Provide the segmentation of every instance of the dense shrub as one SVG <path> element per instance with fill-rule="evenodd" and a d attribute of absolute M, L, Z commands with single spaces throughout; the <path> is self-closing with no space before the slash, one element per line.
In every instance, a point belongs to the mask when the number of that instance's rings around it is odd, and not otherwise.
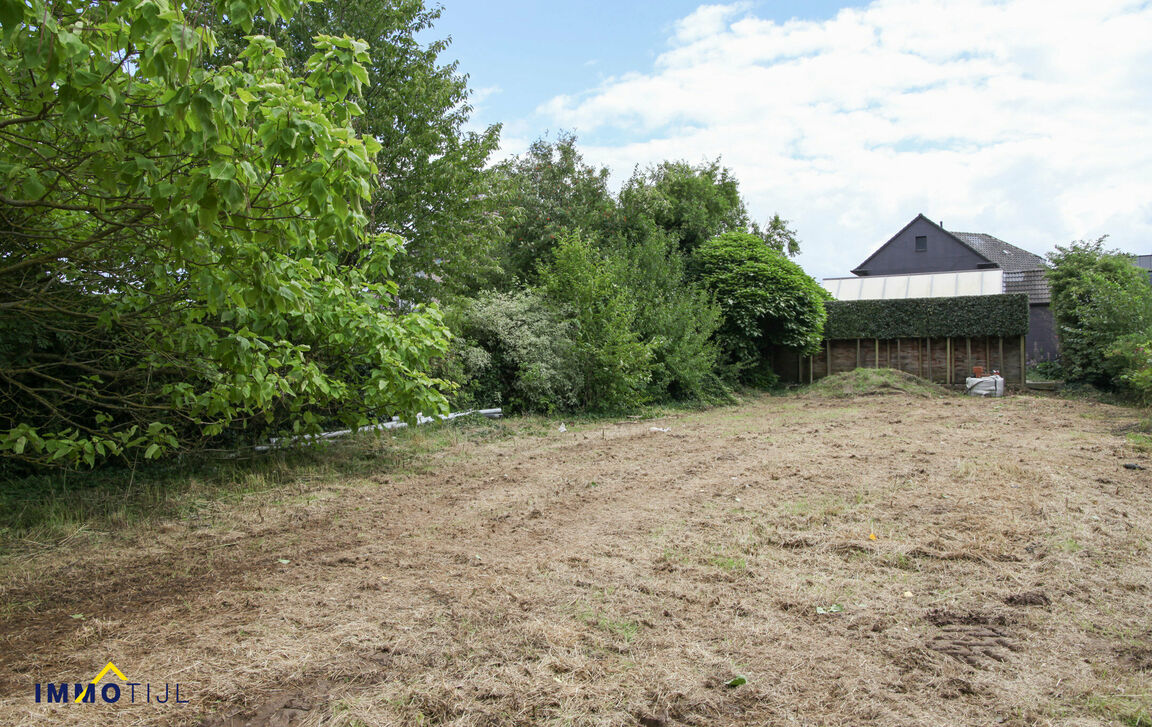
<path fill-rule="evenodd" d="M 197 10 L 184 3 L 19 0 L 0 2 L 0 399 L 0 458 L 31 466 L 95 464 L 107 458 L 155 458 L 166 452 L 281 430 L 307 432 L 337 422 L 350 427 L 384 416 L 439 412 L 447 404 L 426 370 L 449 343 L 438 313 L 415 305 L 400 314 L 390 264 L 404 247 L 399 237 L 374 235 L 365 210 L 380 144 L 371 134 L 358 135 L 356 124 L 369 55 L 366 43 L 319 35 L 295 75 L 275 42 L 256 34 L 245 38 L 236 63 L 212 69 L 199 64 L 215 43 L 214 33 L 200 22 L 210 12 L 250 31 L 252 14 L 291 15 L 300 3 L 290 0 L 207 3 Z"/>
<path fill-rule="evenodd" d="M 720 352 L 712 336 L 722 323 L 722 312 L 706 292 L 691 284 L 686 275 L 684 258 L 679 252 L 675 238 L 653 226 L 632 243 L 621 242 L 609 253 L 621 260 L 620 273 L 625 288 L 631 292 L 636 311 L 633 328 L 651 352 L 650 373 L 645 395 L 648 400 L 661 400 L 669 398 L 706 400 L 725 395 L 726 389 L 715 372 Z"/>
<path fill-rule="evenodd" d="M 540 268 L 541 291 L 560 309 L 566 312 L 576 346 L 576 360 L 581 382 L 579 402 L 582 409 L 602 411 L 628 409 L 640 403 L 650 375 L 650 350 L 640 339 L 633 326 L 636 319 L 637 307 L 631 291 L 624 285 L 620 262 L 604 254 L 579 234 L 567 234 L 559 240 L 551 261 Z"/>
<path fill-rule="evenodd" d="M 1014 336 L 1027 334 L 1029 326 L 1028 298 L 1024 293 L 946 298 L 920 298 L 885 300 L 832 301 L 826 302 L 828 316 L 824 335 L 830 339 L 871 338 L 994 336 Z"/>
<path fill-rule="evenodd" d="M 1115 381 L 1123 388 L 1130 392 L 1143 404 L 1152 404 L 1152 329 L 1119 338 L 1108 351 L 1107 366 L 1115 372 Z"/>
<path fill-rule="evenodd" d="M 1103 250 L 1104 237 L 1092 242 L 1077 241 L 1067 247 L 1057 246 L 1057 252 L 1049 254 L 1050 267 L 1048 278 L 1051 288 L 1051 302 L 1061 348 L 1061 364 L 1068 379 L 1106 386 L 1113 385 L 1120 372 L 1107 354 L 1120 338 L 1148 330 L 1152 325 L 1152 288 L 1149 284 L 1147 272 L 1135 266 L 1129 257 L 1117 252 Z"/>
<path fill-rule="evenodd" d="M 566 319 L 537 291 L 522 291 L 511 293 L 484 293 L 452 317 L 458 335 L 446 360 L 441 363 L 442 375 L 457 382 L 460 388 L 452 402 L 455 408 L 501 406 L 513 411 L 549 412 L 570 409 L 577 404 L 581 381 L 576 365 L 576 346 L 573 338 L 574 324 Z"/>
<path fill-rule="evenodd" d="M 822 340 L 826 315 L 823 303 L 830 297 L 823 288 L 797 265 L 753 234 L 730 232 L 718 236 L 703 244 L 694 256 L 693 266 L 705 289 L 712 294 L 724 313 L 724 321 L 717 334 L 718 340 L 743 380 L 753 384 L 759 375 L 769 373 L 764 367 L 768 350 L 774 346 L 782 346 L 807 353 L 816 352 Z"/>

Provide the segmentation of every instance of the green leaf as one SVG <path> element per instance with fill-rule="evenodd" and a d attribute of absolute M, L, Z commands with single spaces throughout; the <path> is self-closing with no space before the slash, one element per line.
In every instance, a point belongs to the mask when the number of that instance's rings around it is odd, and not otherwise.
<path fill-rule="evenodd" d="M 736 676 L 736 677 L 724 683 L 728 688 L 734 688 L 743 685 L 747 683 L 747 679 L 743 676 Z"/>
<path fill-rule="evenodd" d="M 39 200 L 44 194 L 46 190 L 37 173 L 33 170 L 29 170 L 28 174 L 23 182 L 22 189 L 25 198 L 29 200 Z"/>
<path fill-rule="evenodd" d="M 10 39 L 23 21 L 25 11 L 27 6 L 24 0 L 0 0 L 0 26 L 4 31 L 5 38 Z"/>
<path fill-rule="evenodd" d="M 144 455 L 145 459 L 152 459 L 159 455 L 158 454 L 160 450 L 160 445 L 156 443 L 151 443 L 146 449 Z"/>

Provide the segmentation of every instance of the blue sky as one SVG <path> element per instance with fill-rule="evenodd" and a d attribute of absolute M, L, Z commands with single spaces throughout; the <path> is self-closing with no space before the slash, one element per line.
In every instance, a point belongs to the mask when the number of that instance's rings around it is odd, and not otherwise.
<path fill-rule="evenodd" d="M 543 132 L 526 123 L 539 105 L 559 94 L 578 94 L 598 86 L 609 77 L 648 70 L 667 45 L 674 23 L 689 15 L 703 4 L 694 0 L 669 0 L 650 2 L 596 0 L 592 2 L 549 3 L 527 0 L 510 0 L 491 2 L 443 0 L 443 15 L 428 35 L 436 38 L 452 37 L 452 44 L 444 59 L 459 61 L 461 71 L 468 74 L 470 88 L 481 93 L 474 121 L 479 125 L 502 123 L 513 126 L 513 135 L 522 128 L 538 136 Z M 826 0 L 750 3 L 761 14 L 783 22 L 796 18 L 821 19 L 833 17 L 847 3 Z"/>
<path fill-rule="evenodd" d="M 802 241 L 801 265 L 816 277 L 843 275 L 920 212 L 950 229 L 990 233 L 1040 254 L 1072 240 L 1110 235 L 1111 245 L 1130 252 L 1152 252 L 1152 42 L 1152 3 L 1147 0 L 880 0 L 848 4 L 831 2 L 603 2 L 556 4 L 507 0 L 443 0 L 443 15 L 429 35 L 454 39 L 443 59 L 457 61 L 470 78 L 477 125 L 503 123 L 501 156 L 519 153 L 536 137 L 561 130 L 576 132 L 587 162 L 609 167 L 617 184 L 634 168 L 672 158 L 700 162 L 718 157 L 735 172 L 753 216 L 763 221 L 776 212 L 792 222 Z"/>

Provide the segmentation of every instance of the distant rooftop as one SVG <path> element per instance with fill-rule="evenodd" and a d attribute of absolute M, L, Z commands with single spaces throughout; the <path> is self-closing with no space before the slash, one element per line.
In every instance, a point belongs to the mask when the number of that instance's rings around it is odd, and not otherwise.
<path fill-rule="evenodd" d="M 1044 266 L 1044 258 L 985 233 L 954 232 L 946 231 L 957 238 L 1006 272 L 1016 272 L 1030 270 L 1036 270 Z"/>
<path fill-rule="evenodd" d="M 1147 255 L 1139 255 L 1135 256 L 1134 263 L 1139 267 L 1150 271 L 1149 276 L 1150 283 L 1152 283 L 1152 254 Z"/>
<path fill-rule="evenodd" d="M 1036 304 L 1049 303 L 1051 299 L 1050 289 L 1043 269 L 1033 269 L 1035 270 L 1005 271 L 1003 280 L 1005 293 L 1027 293 L 1030 304 Z"/>

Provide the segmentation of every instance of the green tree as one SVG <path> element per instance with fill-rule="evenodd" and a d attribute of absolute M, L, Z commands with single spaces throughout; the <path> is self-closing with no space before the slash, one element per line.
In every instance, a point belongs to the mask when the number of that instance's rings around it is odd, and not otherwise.
<path fill-rule="evenodd" d="M 441 412 L 446 402 L 424 371 L 447 348 L 447 334 L 434 309 L 391 314 L 397 290 L 387 271 L 402 242 L 396 237 L 367 235 L 364 204 L 369 198 L 378 143 L 351 128 L 358 107 L 345 101 L 367 82 L 367 45 L 357 40 L 319 35 L 301 76 L 289 74 L 283 51 L 266 37 L 253 36 L 234 63 L 211 70 L 199 62 L 216 41 L 203 21 L 162 0 L 132 0 L 95 4 L 87 0 L 0 0 L 0 454 L 36 464 L 94 462 L 106 457 L 152 457 L 251 425 L 312 432 L 329 418 L 357 425 L 383 415 Z M 243 27 L 255 13 L 274 19 L 294 12 L 295 0 L 224 0 L 212 7 Z"/>
<path fill-rule="evenodd" d="M 640 404 L 649 375 L 649 349 L 640 340 L 634 329 L 636 307 L 630 291 L 623 286 L 619 263 L 601 252 L 579 233 L 567 233 L 558 240 L 551 261 L 540 267 L 540 288 L 556 306 L 567 314 L 574 327 L 575 352 L 580 380 L 580 406 L 590 410 L 624 410 Z"/>
<path fill-rule="evenodd" d="M 632 328 L 651 352 L 650 375 L 646 396 L 649 400 L 680 399 L 709 399 L 724 393 L 725 388 L 715 374 L 720 352 L 713 338 L 723 319 L 722 312 L 709 295 L 687 278 L 685 261 L 674 238 L 648 219 L 646 228 L 631 240 L 617 237 L 612 240 L 606 254 L 617 260 L 620 282 L 632 299 L 636 310 Z M 641 227 L 633 226 L 632 231 L 641 231 Z"/>
<path fill-rule="evenodd" d="M 541 138 L 532 144 L 524 155 L 506 161 L 496 167 L 501 198 L 506 206 L 504 250 L 502 257 L 508 277 L 504 284 L 517 280 L 535 282 L 540 264 L 550 259 L 552 250 L 567 232 L 580 232 L 595 239 L 601 237 L 616 213 L 616 206 L 608 187 L 608 169 L 588 166 L 576 148 L 576 138 L 570 134 L 561 134 L 555 143 Z"/>
<path fill-rule="evenodd" d="M 724 232 L 748 232 L 759 237 L 770 247 L 792 258 L 799 253 L 799 242 L 796 232 L 776 213 L 763 228 L 751 220 L 739 190 L 739 181 L 718 160 L 694 166 L 682 161 L 674 162 L 666 161 L 642 171 L 638 167 L 622 188 L 619 196 L 622 227 L 643 226 L 645 220 L 650 220 L 677 240 L 681 251 L 690 254 L 704 242 Z"/>
<path fill-rule="evenodd" d="M 667 161 L 643 171 L 637 168 L 621 190 L 620 201 L 623 213 L 630 221 L 648 217 L 675 238 L 683 252 L 690 253 L 712 237 L 727 231 L 748 231 L 749 217 L 739 191 L 738 180 L 716 160 L 705 164 L 694 166 L 682 161 L 673 162 Z"/>
<path fill-rule="evenodd" d="M 357 132 L 374 137 L 384 148 L 375 159 L 378 169 L 370 203 L 365 206 L 370 231 L 392 233 L 404 239 L 403 253 L 393 258 L 393 274 L 404 299 L 426 302 L 472 291 L 496 272 L 495 246 L 502 233 L 497 199 L 484 165 L 500 143 L 498 125 L 479 132 L 465 130 L 473 110 L 466 78 L 455 63 L 443 64 L 439 57 L 448 49 L 449 40 L 421 41 L 441 15 L 441 8 L 426 9 L 423 0 L 324 0 L 305 3 L 293 17 L 270 22 L 265 14 L 255 18 L 255 32 L 266 34 L 284 48 L 289 69 L 301 76 L 313 52 L 312 38 L 319 34 L 354 37 L 369 43 L 364 89 L 350 98 L 363 112 L 352 121 Z M 225 20 L 217 20 L 215 29 L 222 42 L 208 63 L 218 67 L 232 62 L 244 47 L 249 31 Z"/>
<path fill-rule="evenodd" d="M 1047 273 L 1051 291 L 1051 303 L 1060 343 L 1061 366 L 1067 379 L 1108 386 L 1119 373 L 1108 361 L 1108 352 L 1120 338 L 1152 328 L 1152 288 L 1149 284 L 1147 272 L 1134 265 L 1129 257 L 1118 252 L 1103 250 L 1106 236 L 1094 241 L 1076 241 L 1065 247 L 1060 245 L 1048 257 L 1050 268 Z"/>
<path fill-rule="evenodd" d="M 766 366 L 766 356 L 772 346 L 782 346 L 806 353 L 816 353 L 821 342 L 826 315 L 823 303 L 830 298 L 820 285 L 781 253 L 771 248 L 760 238 L 750 233 L 728 232 L 711 239 L 700 247 L 693 259 L 693 266 L 704 288 L 714 296 L 724 313 L 724 322 L 718 333 L 720 343 L 744 380 L 754 384 L 758 379 L 770 382 L 772 378 Z"/>
<path fill-rule="evenodd" d="M 752 225 L 752 232 L 763 239 L 769 247 L 790 257 L 794 257 L 800 253 L 800 243 L 796 235 L 796 231 L 788 227 L 788 221 L 781 218 L 778 213 L 768 220 L 766 227 L 762 228 L 755 224 Z"/>

